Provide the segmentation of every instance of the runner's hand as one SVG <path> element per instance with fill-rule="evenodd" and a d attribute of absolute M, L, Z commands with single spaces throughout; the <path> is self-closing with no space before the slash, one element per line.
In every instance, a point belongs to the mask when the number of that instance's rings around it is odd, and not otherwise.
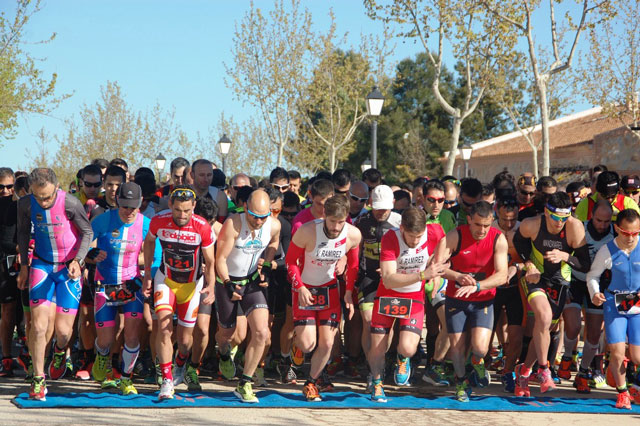
<path fill-rule="evenodd" d="M 467 285 L 465 286 L 460 287 L 456 290 L 455 297 L 458 298 L 463 298 L 477 292 L 477 286 L 471 286 Z"/>
<path fill-rule="evenodd" d="M 81 268 L 77 261 L 75 259 L 69 264 L 68 269 L 68 275 L 69 279 L 74 280 L 80 277 L 81 272 Z"/>
<path fill-rule="evenodd" d="M 145 297 L 149 297 L 151 296 L 152 284 L 152 278 L 149 276 L 145 275 L 143 279 L 143 287 L 142 292 Z"/>
<path fill-rule="evenodd" d="M 239 291 L 242 291 L 242 287 L 238 285 L 235 285 L 235 290 L 237 290 L 233 292 L 231 299 L 231 301 L 235 301 L 242 300 L 242 296 L 240 295 Z"/>
<path fill-rule="evenodd" d="M 476 287 L 476 280 L 471 275 L 465 274 L 460 274 L 456 281 L 463 287 L 469 286 L 470 287 Z"/>
<path fill-rule="evenodd" d="M 528 283 L 530 283 L 534 284 L 539 282 L 540 280 L 540 272 L 534 264 L 530 262 L 528 262 L 526 267 L 526 271 L 525 278 Z"/>
<path fill-rule="evenodd" d="M 18 276 L 17 279 L 17 285 L 18 289 L 22 290 L 26 290 L 27 288 L 28 276 L 28 268 L 26 265 L 22 265 Z"/>
<path fill-rule="evenodd" d="M 441 262 L 431 261 L 427 266 L 424 271 L 426 280 L 428 281 L 438 277 L 442 275 L 449 266 L 449 262 Z"/>
<path fill-rule="evenodd" d="M 557 249 L 552 249 L 554 250 L 549 251 L 544 255 L 544 259 L 550 262 L 555 264 L 559 263 L 563 261 L 565 262 L 568 260 L 569 256 L 568 252 L 561 251 Z"/>
<path fill-rule="evenodd" d="M 351 320 L 354 314 L 354 306 L 353 302 L 352 291 L 350 290 L 346 290 L 344 298 L 345 306 L 349 312 L 349 314 L 348 319 Z"/>
<path fill-rule="evenodd" d="M 206 295 L 203 301 L 202 302 L 206 305 L 210 305 L 214 302 L 215 298 L 215 296 L 213 286 L 209 285 L 205 286 L 200 292 L 201 294 L 205 294 Z"/>
<path fill-rule="evenodd" d="M 313 297 L 311 293 L 307 288 L 303 286 L 298 291 L 298 298 L 299 306 L 303 308 L 309 306 L 313 305 Z"/>
<path fill-rule="evenodd" d="M 595 293 L 592 299 L 592 303 L 596 306 L 600 306 L 604 303 L 606 299 L 604 294 L 600 292 L 596 293 Z"/>

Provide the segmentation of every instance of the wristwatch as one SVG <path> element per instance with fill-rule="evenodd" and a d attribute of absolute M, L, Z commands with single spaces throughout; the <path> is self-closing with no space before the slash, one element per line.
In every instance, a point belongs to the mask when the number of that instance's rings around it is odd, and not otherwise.
<path fill-rule="evenodd" d="M 76 261 L 81 268 L 84 268 L 85 264 L 85 263 L 84 259 L 81 259 L 76 257 L 74 260 Z"/>

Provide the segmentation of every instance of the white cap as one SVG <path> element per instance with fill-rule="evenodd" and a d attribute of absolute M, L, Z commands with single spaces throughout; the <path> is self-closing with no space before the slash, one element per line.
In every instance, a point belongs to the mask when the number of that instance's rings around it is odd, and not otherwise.
<path fill-rule="evenodd" d="M 388 210 L 393 209 L 394 205 L 394 198 L 392 189 L 386 185 L 378 185 L 373 189 L 372 194 L 372 209 L 379 210 Z"/>

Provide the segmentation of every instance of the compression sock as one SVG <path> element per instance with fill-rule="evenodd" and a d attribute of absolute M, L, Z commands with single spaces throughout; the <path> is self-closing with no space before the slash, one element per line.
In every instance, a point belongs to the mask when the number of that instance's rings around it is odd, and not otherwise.
<path fill-rule="evenodd" d="M 572 358 L 572 356 L 568 354 L 572 354 L 576 346 L 577 341 L 578 339 L 577 337 L 573 339 L 569 339 L 565 332 L 564 339 L 564 353 L 563 357 L 566 359 Z M 552 359 L 554 358 L 550 358 L 548 359 Z"/>
<path fill-rule="evenodd" d="M 241 388 L 245 384 L 252 381 L 252 378 L 249 376 L 245 374 L 242 374 L 241 378 L 239 380 L 239 385 Z"/>
<path fill-rule="evenodd" d="M 96 337 L 95 344 L 95 349 L 97 353 L 103 356 L 108 356 L 110 352 L 110 348 L 108 345 L 107 348 L 101 348 L 98 344 L 97 339 Z"/>
<path fill-rule="evenodd" d="M 173 363 L 170 362 L 166 363 L 161 363 L 160 366 L 161 371 L 163 380 L 166 379 L 173 381 L 172 370 L 172 364 Z"/>
<path fill-rule="evenodd" d="M 589 342 L 585 341 L 583 349 L 583 353 L 582 358 L 580 363 L 580 367 L 584 369 L 588 369 L 589 367 L 595 359 L 596 354 L 599 349 L 599 344 L 593 345 Z M 598 370 L 601 368 L 594 368 L 594 370 Z"/>
<path fill-rule="evenodd" d="M 550 335 L 550 342 L 547 357 L 548 360 L 551 360 L 551 362 L 555 362 L 556 357 L 560 341 L 560 333 L 561 332 L 557 331 L 555 332 L 551 332 Z"/>
<path fill-rule="evenodd" d="M 178 352 L 175 359 L 176 366 L 180 367 L 184 366 L 186 362 L 188 359 L 189 354 L 187 353 L 186 355 L 181 353 L 179 350 Z"/>
<path fill-rule="evenodd" d="M 138 357 L 140 347 L 139 343 L 135 348 L 129 348 L 126 342 L 122 350 L 122 373 L 126 375 L 131 375 Z"/>

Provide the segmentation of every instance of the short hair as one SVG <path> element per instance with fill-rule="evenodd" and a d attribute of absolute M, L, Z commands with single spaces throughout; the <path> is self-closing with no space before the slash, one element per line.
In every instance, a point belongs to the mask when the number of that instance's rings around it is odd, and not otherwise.
<path fill-rule="evenodd" d="M 380 171 L 379 170 L 374 168 L 372 168 L 365 170 L 362 174 L 362 180 L 377 184 L 381 183 L 382 179 L 382 175 Z"/>
<path fill-rule="evenodd" d="M 151 175 L 145 174 L 144 173 L 134 177 L 134 182 L 140 186 L 143 198 L 148 197 L 155 195 L 156 190 L 156 186 L 155 177 Z M 118 166 L 112 166 L 118 168 Z"/>
<path fill-rule="evenodd" d="M 170 172 L 172 172 L 177 169 L 184 167 L 189 167 L 190 164 L 189 161 L 182 157 L 178 157 L 174 159 L 173 159 L 170 164 Z"/>
<path fill-rule="evenodd" d="M 493 184 L 491 183 L 484 183 L 482 187 L 482 195 L 484 196 L 488 196 L 494 194 L 495 196 L 495 188 Z"/>
<path fill-rule="evenodd" d="M 155 181 L 155 174 L 152 169 L 151 169 L 147 167 L 141 167 L 136 170 L 136 171 L 134 175 L 134 180 L 136 176 L 145 175 L 153 176 Z M 110 166 L 110 168 L 120 169 L 120 170 L 124 172 L 124 171 L 121 167 L 117 166 Z M 126 176 L 126 173 L 123 174 Z"/>
<path fill-rule="evenodd" d="M 316 179 L 311 186 L 310 191 L 312 199 L 317 196 L 324 198 L 334 193 L 334 187 L 332 182 L 328 180 L 324 179 Z"/>
<path fill-rule="evenodd" d="M 470 209 L 469 217 L 473 217 L 476 214 L 483 218 L 492 217 L 493 215 L 493 209 L 491 204 L 484 200 L 480 200 L 473 204 Z"/>
<path fill-rule="evenodd" d="M 503 171 L 495 175 L 492 181 L 494 188 L 498 188 L 503 186 L 503 182 L 508 182 L 512 185 L 515 186 L 515 177 L 510 173 L 506 170 Z"/>
<path fill-rule="evenodd" d="M 290 179 L 289 173 L 288 175 L 287 171 L 284 168 L 280 167 L 275 167 L 271 172 L 269 178 L 269 182 L 273 183 L 276 180 L 281 179 L 285 179 L 288 183 Z"/>
<path fill-rule="evenodd" d="M 547 199 L 547 203 L 552 207 L 557 208 L 567 209 L 572 207 L 571 199 L 567 193 L 563 192 L 555 192 L 557 193 L 550 194 Z"/>
<path fill-rule="evenodd" d="M 280 191 L 272 187 L 267 187 L 269 188 L 265 188 L 265 190 L 269 196 L 270 203 L 274 203 L 275 202 L 279 199 L 284 201 L 284 194 Z"/>
<path fill-rule="evenodd" d="M 14 190 L 14 192 L 17 193 L 21 190 L 23 190 L 28 193 L 29 191 L 29 180 L 28 176 L 20 176 L 15 179 Z"/>
<path fill-rule="evenodd" d="M 603 172 L 608 171 L 608 167 L 607 166 L 602 164 L 598 164 L 591 169 L 591 173 L 592 175 L 595 173 L 599 172 Z"/>
<path fill-rule="evenodd" d="M 170 194 L 170 201 L 172 202 L 177 200 L 182 202 L 191 200 L 196 201 L 196 197 L 190 198 L 192 197 L 187 197 L 182 195 L 178 195 L 177 191 L 183 190 L 192 191 L 195 195 L 195 192 L 194 187 L 188 184 L 183 184 L 181 185 L 177 185 L 175 186 Z"/>
<path fill-rule="evenodd" d="M 324 207 L 325 216 L 329 217 L 344 218 L 348 216 L 350 206 L 349 202 L 345 196 L 341 194 L 336 194 L 328 199 L 325 204 Z"/>
<path fill-rule="evenodd" d="M 3 178 L 10 177 L 15 179 L 15 177 L 14 173 L 12 169 L 7 167 L 0 167 L 0 179 Z"/>
<path fill-rule="evenodd" d="M 121 167 L 115 166 L 108 166 L 105 172 L 105 180 L 107 176 L 117 176 L 122 178 L 122 183 L 126 182 L 126 173 Z M 138 175 L 138 171 L 136 171 L 136 175 Z M 153 176 L 153 171 L 152 174 Z M 155 181 L 155 176 L 154 179 Z"/>
<path fill-rule="evenodd" d="M 271 183 L 269 179 L 267 178 L 262 178 L 258 183 L 258 188 L 261 189 L 271 188 Z"/>
<path fill-rule="evenodd" d="M 400 189 L 393 192 L 394 200 L 394 201 L 398 201 L 404 199 L 410 200 L 408 201 L 411 202 L 411 196 L 404 190 Z"/>
<path fill-rule="evenodd" d="M 222 170 L 217 168 L 213 170 L 213 175 L 211 183 L 211 186 L 213 186 L 217 188 L 224 188 L 226 185 L 226 176 Z"/>
<path fill-rule="evenodd" d="M 576 181 L 569 183 L 566 187 L 565 192 L 569 193 L 578 192 L 583 188 L 585 187 L 585 185 L 583 181 Z"/>
<path fill-rule="evenodd" d="M 606 200 L 598 200 L 594 205 L 591 212 L 593 216 L 599 208 L 603 208 L 607 210 L 612 214 L 613 214 L 613 208 L 611 204 Z"/>
<path fill-rule="evenodd" d="M 424 231 L 426 227 L 427 222 L 427 218 L 426 214 L 423 209 L 414 206 L 410 206 L 402 213 L 401 220 L 401 224 L 404 229 L 409 232 L 416 233 Z"/>
<path fill-rule="evenodd" d="M 199 197 L 196 202 L 194 213 L 202 217 L 209 222 L 213 221 L 217 217 L 218 211 L 218 206 L 213 200 L 208 197 Z"/>
<path fill-rule="evenodd" d="M 36 168 L 30 173 L 28 181 L 29 187 L 33 187 L 35 186 L 40 187 L 44 186 L 48 183 L 55 185 L 59 184 L 55 173 L 52 169 L 48 168 Z"/>
<path fill-rule="evenodd" d="M 514 194 L 513 196 L 509 197 L 500 198 L 496 198 L 496 209 L 504 208 L 508 212 L 514 211 L 517 213 L 519 210 L 519 204 Z"/>
<path fill-rule="evenodd" d="M 299 172 L 295 170 L 290 170 L 289 172 L 288 170 L 289 179 L 292 180 L 301 179 L 301 176 Z"/>
<path fill-rule="evenodd" d="M 342 187 L 347 185 L 351 182 L 352 178 L 351 174 L 348 170 L 344 169 L 339 169 L 335 170 L 332 176 L 332 182 L 333 182 L 335 186 L 339 186 Z"/>
<path fill-rule="evenodd" d="M 110 165 L 120 166 L 121 167 L 125 169 L 125 171 L 129 171 L 129 167 L 127 163 L 124 159 L 120 158 L 113 158 L 115 159 L 111 160 Z"/>
<path fill-rule="evenodd" d="M 101 179 L 102 177 L 102 171 L 99 166 L 93 164 L 89 164 L 82 169 L 81 174 L 81 178 L 84 180 L 86 176 L 100 176 Z"/>
<path fill-rule="evenodd" d="M 195 170 L 197 166 L 202 164 L 211 166 L 213 169 L 213 165 L 212 162 L 206 159 L 197 159 L 197 160 L 193 162 L 191 166 L 191 170 L 195 172 Z"/>
<path fill-rule="evenodd" d="M 255 177 L 251 176 L 249 176 L 249 179 L 250 185 L 253 189 L 257 189 L 258 187 L 258 182 Z"/>
<path fill-rule="evenodd" d="M 297 209 L 301 208 L 300 207 L 300 199 L 298 195 L 290 191 L 288 191 L 283 194 L 283 207 L 285 207 L 289 208 L 294 207 Z"/>
<path fill-rule="evenodd" d="M 542 192 L 543 188 L 549 188 L 556 187 L 558 186 L 557 182 L 553 177 L 549 176 L 542 176 L 538 181 L 536 185 L 536 189 L 538 192 Z"/>
<path fill-rule="evenodd" d="M 109 162 L 109 161 L 103 158 L 98 158 L 91 161 L 91 164 L 96 165 L 102 169 L 103 168 L 108 168 L 110 163 Z"/>
<path fill-rule="evenodd" d="M 514 183 L 505 180 L 500 182 L 498 186 L 495 187 L 496 200 L 503 199 L 511 199 L 516 197 L 516 188 Z"/>
<path fill-rule="evenodd" d="M 418 177 L 412 181 L 412 184 L 413 188 L 421 188 L 424 194 L 425 189 L 424 186 L 429 180 L 424 177 Z"/>
<path fill-rule="evenodd" d="M 463 194 L 463 193 L 470 197 L 474 198 L 480 196 L 483 191 L 483 185 L 478 179 L 474 178 L 465 178 L 461 180 L 460 193 Z"/>
<path fill-rule="evenodd" d="M 244 186 L 239 189 L 238 190 L 236 196 L 236 202 L 239 204 L 243 202 L 245 203 L 249 201 L 248 200 L 252 192 L 256 190 L 251 186 Z"/>
<path fill-rule="evenodd" d="M 636 220 L 640 220 L 640 215 L 636 210 L 632 209 L 624 209 L 618 213 L 616 220 L 616 224 L 619 226 L 621 225 L 623 221 L 625 221 L 629 223 L 632 223 L 636 221 Z"/>
<path fill-rule="evenodd" d="M 432 179 L 430 180 L 425 182 L 422 187 L 423 194 L 425 195 L 427 194 L 429 190 L 433 189 L 438 190 L 444 192 L 445 190 L 444 184 L 439 180 L 437 179 Z"/>

